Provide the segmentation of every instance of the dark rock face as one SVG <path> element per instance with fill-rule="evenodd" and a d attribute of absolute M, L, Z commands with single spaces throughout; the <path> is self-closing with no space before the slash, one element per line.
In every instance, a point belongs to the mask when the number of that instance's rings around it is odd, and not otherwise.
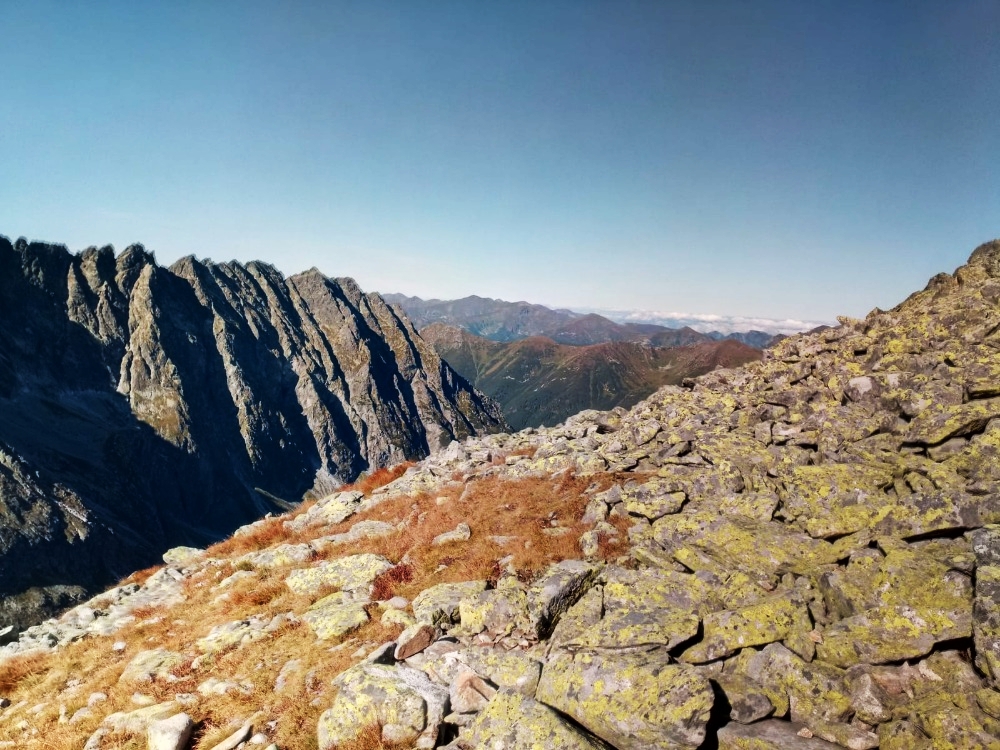
<path fill-rule="evenodd" d="M 298 501 L 308 492 L 322 494 L 366 470 L 419 457 L 453 440 L 506 427 L 498 408 L 442 362 L 411 326 L 376 295 L 365 295 L 351 279 L 328 279 L 315 270 L 286 279 L 270 265 L 202 262 L 189 257 L 166 269 L 138 244 L 116 257 L 110 246 L 73 255 L 62 246 L 0 240 L 0 596 L 58 586 L 94 587 L 150 561 L 168 545 L 209 542 L 286 501 Z M 30 601 L 49 601 L 60 597 L 34 596 Z"/>

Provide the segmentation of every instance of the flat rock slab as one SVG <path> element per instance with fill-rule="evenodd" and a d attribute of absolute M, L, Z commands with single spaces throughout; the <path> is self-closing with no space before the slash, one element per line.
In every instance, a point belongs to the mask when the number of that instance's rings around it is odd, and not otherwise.
<path fill-rule="evenodd" d="M 483 647 L 471 647 L 460 652 L 459 658 L 472 669 L 498 686 L 512 689 L 529 697 L 534 697 L 541 674 L 542 664 L 525 653 L 517 650 L 507 652 Z"/>
<path fill-rule="evenodd" d="M 316 550 L 308 543 L 290 544 L 285 543 L 271 548 L 245 554 L 235 560 L 236 565 L 242 562 L 258 567 L 275 568 L 310 562 L 313 558 Z"/>
<path fill-rule="evenodd" d="M 119 683 L 134 682 L 150 682 L 157 678 L 164 677 L 185 661 L 185 656 L 179 653 L 160 648 L 140 652 L 129 662 L 119 679 Z"/>
<path fill-rule="evenodd" d="M 549 707 L 512 690 L 501 688 L 458 741 L 460 747 L 475 748 L 543 748 L 547 750 L 610 750 L 604 743 L 579 731 Z"/>
<path fill-rule="evenodd" d="M 527 629 L 528 625 L 527 594 L 523 587 L 508 586 L 503 588 L 487 590 L 461 601 L 459 609 L 460 619 L 463 633 L 471 635 L 484 631 L 494 636 L 507 636 L 516 629 Z"/>
<path fill-rule="evenodd" d="M 718 750 L 840 750 L 840 746 L 815 737 L 805 737 L 799 734 L 805 727 L 801 724 L 777 720 L 768 720 L 748 725 L 737 723 L 731 723 L 718 730 Z"/>
<path fill-rule="evenodd" d="M 108 715 L 101 724 L 116 731 L 139 734 L 145 733 L 150 725 L 155 722 L 172 717 L 181 712 L 181 706 L 175 700 L 140 708 L 127 712 L 118 712 Z"/>
<path fill-rule="evenodd" d="M 744 608 L 717 612 L 706 615 L 703 620 L 704 637 L 701 641 L 685 651 L 681 656 L 682 660 L 691 663 L 701 663 L 715 660 L 729 655 L 744 647 L 758 646 L 782 640 L 793 634 L 796 629 L 804 634 L 811 630 L 811 621 L 804 603 L 786 594 L 779 594 Z"/>
<path fill-rule="evenodd" d="M 614 609 L 607 611 L 602 619 L 574 637 L 567 640 L 564 644 L 568 649 L 601 650 L 613 651 L 658 645 L 670 650 L 695 637 L 698 633 L 700 621 L 696 614 L 667 613 L 645 610 Z"/>
<path fill-rule="evenodd" d="M 658 477 L 641 484 L 626 484 L 621 491 L 621 500 L 626 511 L 630 514 L 644 517 L 651 521 L 679 511 L 686 500 L 686 493 L 681 491 L 676 481 Z"/>
<path fill-rule="evenodd" d="M 648 653 L 621 653 L 610 656 L 595 652 L 556 655 L 545 664 L 536 695 L 537 699 L 569 715 L 590 731 L 621 750 L 645 750 L 652 747 L 694 748 L 700 746 L 706 736 L 706 726 L 714 701 L 714 693 L 707 679 L 692 667 L 672 663 L 664 650 Z"/>
<path fill-rule="evenodd" d="M 860 615 L 840 620 L 824 631 L 823 642 L 817 645 L 817 655 L 823 661 L 844 668 L 860 663 L 879 664 L 914 659 L 928 654 L 937 642 L 972 636 L 972 612 L 902 606 L 884 606 L 871 609 Z"/>
<path fill-rule="evenodd" d="M 366 591 L 378 575 L 393 567 L 389 560 L 380 555 L 365 553 L 322 562 L 310 568 L 293 570 L 286 579 L 286 584 L 294 593 L 306 595 L 314 594 L 327 587 L 354 592 Z"/>
<path fill-rule="evenodd" d="M 318 745 L 321 750 L 329 750 L 356 740 L 366 727 L 382 726 L 382 741 L 422 748 L 432 748 L 436 745 L 439 727 L 443 720 L 449 697 L 447 689 L 430 681 L 423 672 L 408 667 L 363 663 L 341 673 L 332 683 L 337 691 L 332 707 L 321 715 L 318 725 Z"/>
<path fill-rule="evenodd" d="M 198 548 L 180 546 L 172 548 L 164 553 L 162 557 L 164 564 L 183 567 L 199 561 L 205 557 L 205 550 Z"/>
<path fill-rule="evenodd" d="M 463 599 L 474 597 L 486 589 L 486 582 L 480 580 L 463 582 L 438 584 L 422 591 L 412 602 L 412 607 L 417 622 L 435 625 L 446 625 L 459 621 L 459 605 Z"/>
<path fill-rule="evenodd" d="M 354 600 L 348 595 L 341 592 L 337 592 L 321 599 L 312 605 L 302 617 L 319 639 L 323 640 L 339 638 L 366 624 L 370 620 L 364 606 L 367 602 Z"/>
<path fill-rule="evenodd" d="M 335 525 L 347 519 L 357 511 L 364 494 L 357 491 L 348 491 L 335 493 L 322 499 L 304 513 L 284 523 L 287 528 L 294 531 L 301 531 L 310 526 L 319 525 Z"/>

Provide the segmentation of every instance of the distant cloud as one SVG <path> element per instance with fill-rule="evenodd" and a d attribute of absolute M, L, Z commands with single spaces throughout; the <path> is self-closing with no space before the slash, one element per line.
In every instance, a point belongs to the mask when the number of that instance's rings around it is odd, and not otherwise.
<path fill-rule="evenodd" d="M 714 314 L 697 314 L 681 312 L 669 312 L 630 310 L 611 310 L 589 309 L 580 312 L 595 312 L 618 322 L 655 324 L 673 328 L 689 327 L 697 331 L 705 333 L 716 331 L 726 334 L 754 330 L 775 334 L 791 334 L 812 329 L 822 325 L 837 325 L 830 321 L 813 321 L 790 319 L 777 319 L 743 316 L 729 316 Z"/>

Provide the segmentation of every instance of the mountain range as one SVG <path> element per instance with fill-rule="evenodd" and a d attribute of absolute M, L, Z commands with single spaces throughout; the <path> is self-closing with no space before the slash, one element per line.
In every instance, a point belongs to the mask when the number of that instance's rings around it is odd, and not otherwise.
<path fill-rule="evenodd" d="M 419 330 L 435 322 L 455 326 L 474 334 L 494 341 L 507 342 L 534 336 L 544 336 L 559 344 L 582 346 L 601 343 L 629 341 L 660 347 L 684 346 L 717 339 L 732 338 L 756 348 L 764 348 L 776 339 L 773 335 L 760 331 L 722 333 L 714 331 L 700 333 L 689 327 L 673 328 L 647 323 L 617 322 L 596 313 L 581 313 L 563 309 L 551 309 L 544 306 L 525 302 L 514 302 L 471 296 L 456 300 L 424 300 L 418 297 L 391 293 L 382 295 L 386 302 L 398 305 Z"/>
<path fill-rule="evenodd" d="M 410 463 L 239 528 L 231 537 L 201 550 L 184 546 L 61 616 L 25 629 L 0 649 L 0 747 L 21 749 L 280 750 L 522 750 L 696 750 L 969 750 L 1000 748 L 1000 240 L 980 246 L 956 272 L 939 274 L 896 307 L 778 342 L 757 361 L 664 387 L 629 410 L 585 411 L 554 427 L 467 437 Z M 34 321 L 22 315 L 13 330 L 34 329 Z"/>
<path fill-rule="evenodd" d="M 410 323 L 374 294 L 366 294 L 350 279 L 329 279 L 314 269 L 287 279 L 266 263 L 214 263 L 187 257 L 165 269 L 139 244 L 116 256 L 110 246 L 72 254 L 61 246 L 0 238 L 0 545 L 0 615 L 10 624 L 23 623 L 152 560 L 169 544 L 209 542 L 256 518 L 308 496 L 325 493 L 369 470 L 421 457 L 453 440 L 506 427 L 496 403 L 473 389 L 422 340 Z"/>
<path fill-rule="evenodd" d="M 730 339 L 715 341 L 701 336 L 689 337 L 686 331 L 677 331 L 678 343 L 668 347 L 625 341 L 578 346 L 558 343 L 547 337 L 535 336 L 508 342 L 493 341 L 454 326 L 435 322 L 421 329 L 421 335 L 441 357 L 477 388 L 498 402 L 512 429 L 556 424 L 585 409 L 608 409 L 631 406 L 663 385 L 676 384 L 719 367 L 731 367 L 761 358 L 761 351 Z M 581 317 L 568 325 L 588 320 Z"/>

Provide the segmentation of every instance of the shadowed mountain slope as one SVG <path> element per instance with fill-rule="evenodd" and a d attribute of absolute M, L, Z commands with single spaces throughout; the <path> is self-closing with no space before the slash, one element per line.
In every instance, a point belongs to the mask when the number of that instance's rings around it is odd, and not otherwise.
<path fill-rule="evenodd" d="M 584 409 L 608 409 L 631 406 L 663 385 L 680 383 L 686 378 L 702 374 L 718 367 L 731 367 L 761 358 L 760 351 L 731 340 L 716 342 L 704 340 L 694 345 L 661 348 L 628 342 L 575 346 L 559 344 L 546 337 L 532 337 L 509 343 L 494 342 L 451 326 L 433 324 L 421 330 L 422 337 L 432 345 L 441 357 L 478 388 L 498 401 L 512 429 L 555 424 Z"/>
<path fill-rule="evenodd" d="M 351 279 L 329 279 L 314 270 L 286 279 L 270 265 L 202 262 L 190 257 L 164 269 L 138 244 L 116 257 L 110 247 L 74 255 L 61 246 L 0 240 L 0 596 L 41 587 L 27 598 L 34 603 L 65 598 L 142 564 L 170 544 L 207 541 L 309 492 L 325 492 L 369 469 L 420 457 L 452 440 L 505 426 L 498 408 L 441 361 L 410 325 L 376 295 L 365 295 Z M 9 596 L 4 607 L 21 609 Z"/>

